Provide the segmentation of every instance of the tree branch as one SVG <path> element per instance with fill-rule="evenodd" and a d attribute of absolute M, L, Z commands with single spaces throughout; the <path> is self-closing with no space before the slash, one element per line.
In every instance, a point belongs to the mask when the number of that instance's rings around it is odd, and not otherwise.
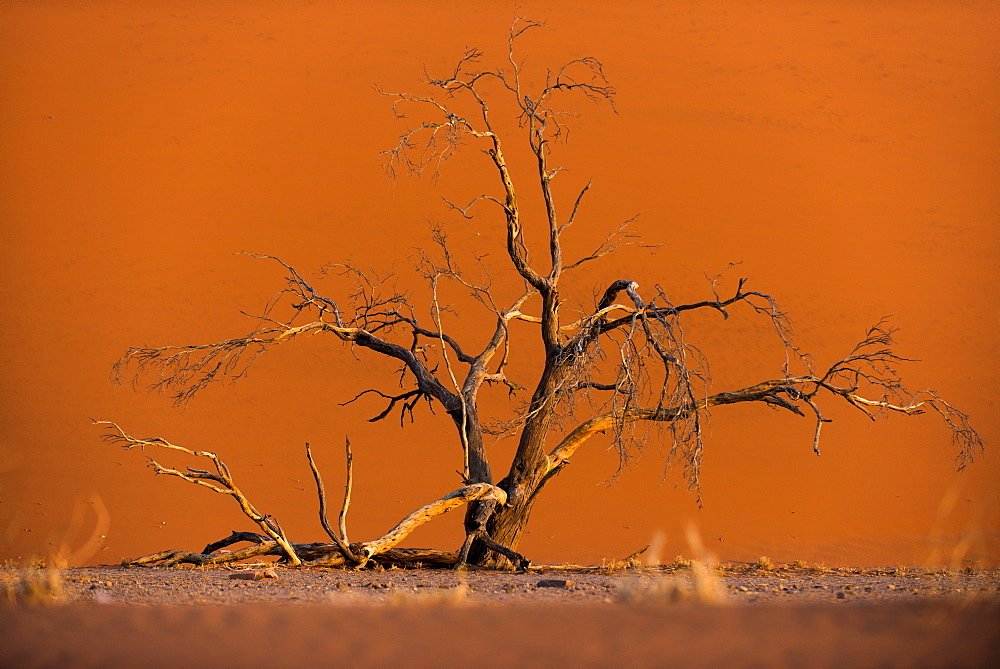
<path fill-rule="evenodd" d="M 340 536 L 334 531 L 328 522 L 325 491 L 321 475 L 312 456 L 310 445 L 306 441 L 306 453 L 309 465 L 316 484 L 319 503 L 319 516 L 322 527 L 329 537 L 337 546 L 346 560 L 356 563 L 362 561 L 351 552 L 346 531 L 346 511 L 349 503 L 352 474 L 352 457 L 350 451 L 350 443 L 348 437 L 347 442 L 347 489 L 340 517 Z"/>
<path fill-rule="evenodd" d="M 458 397 L 446 388 L 427 367 L 415 348 L 407 348 L 379 336 L 364 327 L 336 324 L 345 322 L 341 311 L 332 301 L 319 297 L 298 272 L 280 260 L 274 259 L 289 271 L 287 291 L 299 298 L 292 306 L 297 314 L 307 309 L 316 309 L 319 319 L 302 325 L 293 325 L 294 317 L 285 324 L 261 328 L 245 336 L 203 345 L 169 346 L 154 348 L 130 348 L 114 366 L 113 377 L 120 382 L 126 369 L 134 364 L 136 382 L 143 373 L 159 370 L 158 378 L 151 384 L 152 389 L 167 393 L 177 405 L 184 405 L 197 393 L 213 383 L 226 380 L 237 380 L 246 374 L 258 357 L 275 346 L 307 334 L 331 333 L 343 341 L 401 361 L 413 375 L 420 393 L 436 399 L 450 411 Z M 409 326 L 413 334 L 443 340 L 455 350 L 460 360 L 467 363 L 472 360 L 450 336 L 421 328 L 414 319 L 387 305 L 404 303 L 404 298 L 398 294 L 387 299 L 378 297 L 372 292 L 359 290 L 355 295 L 360 301 L 354 320 L 370 326 L 374 331 L 390 329 L 398 325 Z M 367 280 L 364 274 L 347 265 L 343 265 L 346 271 Z M 335 313 L 336 323 L 323 320 L 324 313 Z M 258 255 L 253 257 L 274 258 L 269 256 Z"/>
<path fill-rule="evenodd" d="M 360 555 L 369 558 L 392 548 L 402 541 L 415 529 L 437 516 L 448 512 L 461 505 L 480 499 L 496 499 L 500 505 L 506 503 L 507 495 L 502 489 L 487 483 L 475 483 L 458 489 L 433 502 L 424 506 L 408 515 L 386 534 L 375 540 L 356 545 L 360 547 Z"/>
<path fill-rule="evenodd" d="M 346 522 L 347 513 L 350 505 L 353 485 L 353 455 L 349 438 L 345 436 L 346 477 L 344 497 L 338 519 L 340 533 L 345 543 L 349 543 Z"/>
<path fill-rule="evenodd" d="M 189 469 L 186 473 L 162 466 L 150 457 L 150 464 L 155 473 L 176 476 L 185 480 L 208 488 L 215 492 L 228 495 L 236 499 L 243 513 L 260 527 L 269 536 L 280 545 L 290 565 L 297 566 L 301 562 L 276 521 L 270 515 L 261 515 L 235 484 L 226 465 L 213 453 L 205 451 L 194 451 L 171 443 L 161 438 L 140 439 L 127 434 L 116 424 L 110 421 L 93 421 L 97 424 L 110 426 L 111 431 L 103 436 L 104 441 L 118 445 L 127 450 L 137 446 L 144 448 L 148 446 L 174 450 L 211 460 L 216 469 L 216 474 L 201 470 Z M 206 482 L 202 479 L 218 482 L 218 486 Z"/>
<path fill-rule="evenodd" d="M 801 400 L 813 408 L 817 417 L 817 428 L 813 449 L 819 454 L 818 441 L 821 424 L 832 421 L 823 417 L 813 398 L 818 389 L 826 390 L 871 415 L 866 409 L 870 408 L 909 415 L 923 413 L 928 407 L 941 415 L 959 448 L 958 469 L 964 469 L 983 448 L 982 439 L 969 423 L 968 416 L 947 403 L 931 391 L 923 391 L 904 404 L 896 404 L 887 400 L 874 400 L 860 396 L 851 389 L 837 387 L 812 374 L 798 377 L 770 380 L 735 391 L 718 393 L 692 403 L 664 408 L 650 407 L 638 407 L 608 413 L 588 420 L 569 433 L 548 456 L 548 470 L 552 471 L 562 466 L 585 441 L 598 432 L 603 432 L 623 423 L 641 420 L 671 422 L 715 406 L 759 401 L 788 409 L 800 415 L 804 415 L 794 403 Z M 689 482 L 696 486 L 696 479 Z M 805 391 L 811 386 L 812 392 Z"/>
<path fill-rule="evenodd" d="M 391 396 L 374 389 L 367 389 L 358 394 L 354 398 L 342 403 L 338 403 L 338 406 L 346 406 L 351 404 L 370 392 L 389 400 L 389 405 L 381 412 L 377 415 L 368 419 L 368 422 L 377 422 L 385 418 L 399 402 L 403 403 L 400 413 L 400 423 L 402 427 L 405 415 L 409 412 L 412 421 L 413 416 L 412 412 L 420 398 L 426 395 L 419 389 L 408 391 L 395 396 Z"/>

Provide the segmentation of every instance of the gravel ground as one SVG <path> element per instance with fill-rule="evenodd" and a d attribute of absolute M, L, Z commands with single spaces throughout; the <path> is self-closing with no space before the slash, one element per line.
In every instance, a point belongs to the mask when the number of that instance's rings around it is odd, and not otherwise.
<path fill-rule="evenodd" d="M 728 565 L 702 576 L 688 568 L 656 567 L 613 571 L 583 567 L 536 567 L 525 573 L 417 569 L 411 570 L 361 571 L 326 569 L 290 569 L 264 563 L 231 569 L 175 569 L 108 566 L 68 569 L 50 574 L 58 582 L 56 597 L 65 603 L 90 602 L 136 605 L 179 604 L 304 603 L 356 605 L 360 603 L 457 602 L 497 605 L 518 602 L 556 603 L 675 602 L 684 600 L 744 604 L 827 601 L 837 604 L 920 601 L 930 599 L 973 599 L 1000 602 L 1000 572 L 995 570 L 943 571 L 939 570 L 776 568 L 766 572 L 749 565 Z M 43 570 L 0 570 L 0 581 L 8 592 L 33 579 L 41 583 L 48 573 Z"/>

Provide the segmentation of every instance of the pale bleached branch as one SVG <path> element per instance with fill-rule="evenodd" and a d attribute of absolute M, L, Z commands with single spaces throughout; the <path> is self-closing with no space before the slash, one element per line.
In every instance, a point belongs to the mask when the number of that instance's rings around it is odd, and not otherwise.
<path fill-rule="evenodd" d="M 341 536 L 344 542 L 349 543 L 346 521 L 348 511 L 350 506 L 353 486 L 353 456 L 350 439 L 345 436 L 345 449 L 346 471 L 345 491 L 340 513 L 338 517 L 338 523 Z"/>
<path fill-rule="evenodd" d="M 147 446 L 177 451 L 198 457 L 205 457 L 213 463 L 216 473 L 189 468 L 184 472 L 163 466 L 150 457 L 149 462 L 155 473 L 175 476 L 192 483 L 208 488 L 214 492 L 231 496 L 236 499 L 243 513 L 255 523 L 281 547 L 289 564 L 295 566 L 302 563 L 276 521 L 272 516 L 261 514 L 235 484 L 228 468 L 216 454 L 208 451 L 197 451 L 173 444 L 161 438 L 137 438 L 128 434 L 116 424 L 110 421 L 93 421 L 97 424 L 109 426 L 109 431 L 102 437 L 106 442 L 118 445 L 127 450 L 137 446 L 143 449 Z M 205 481 L 212 481 L 218 484 L 209 483 Z"/>
<path fill-rule="evenodd" d="M 362 561 L 351 552 L 346 530 L 346 511 L 349 504 L 352 475 L 352 456 L 350 450 L 350 443 L 348 438 L 347 443 L 347 490 L 340 516 L 340 532 L 339 536 L 330 526 L 327 514 L 325 487 L 320 472 L 314 461 L 309 442 L 305 444 L 307 459 L 316 484 L 319 503 L 319 516 L 322 527 L 330 539 L 335 543 L 346 560 L 355 563 Z M 213 552 L 206 549 L 206 553 Z"/>

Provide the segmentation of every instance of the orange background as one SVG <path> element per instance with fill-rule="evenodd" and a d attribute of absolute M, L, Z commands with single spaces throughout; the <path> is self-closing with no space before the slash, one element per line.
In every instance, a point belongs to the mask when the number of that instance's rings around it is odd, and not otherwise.
<path fill-rule="evenodd" d="M 375 157 L 405 129 L 372 86 L 423 93 L 421 72 L 444 73 L 468 45 L 485 50 L 487 66 L 500 65 L 514 6 L 493 2 L 54 2 L 5 0 L 0 6 L 0 192 L 3 315 L 0 333 L 0 558 L 21 561 L 62 552 L 72 563 L 107 563 L 165 548 L 197 548 L 248 524 L 232 501 L 144 469 L 142 454 L 104 445 L 89 418 L 115 419 L 132 432 L 220 453 L 258 508 L 275 515 L 296 542 L 321 539 L 302 443 L 311 441 L 330 488 L 339 492 L 344 434 L 355 443 L 355 493 L 350 522 L 352 540 L 374 538 L 411 510 L 457 487 L 461 453 L 447 419 L 419 410 L 416 426 L 364 422 L 383 407 L 373 401 L 338 407 L 365 387 L 394 388 L 393 366 L 317 337 L 286 345 L 261 359 L 246 380 L 207 391 L 181 411 L 164 398 L 109 383 L 110 366 L 128 346 L 215 342 L 251 329 L 239 310 L 257 312 L 282 283 L 276 266 L 232 254 L 243 249 L 278 255 L 310 276 L 325 262 L 346 260 L 391 271 L 424 299 L 407 258 L 428 242 L 427 219 L 448 222 L 457 244 L 499 250 L 500 221 L 484 212 L 470 223 L 456 219 L 439 197 L 465 202 L 489 184 L 488 166 L 471 145 L 438 179 L 387 181 Z M 654 445 L 611 487 L 617 457 L 595 438 L 545 491 L 521 548 L 534 561 L 596 562 L 626 554 L 662 535 L 664 557 L 691 552 L 682 529 L 691 521 L 719 558 L 886 564 L 998 560 L 997 353 L 998 11 L 991 2 L 698 2 L 632 3 L 520 2 L 520 13 L 550 22 L 521 45 L 529 70 L 587 55 L 599 56 L 618 91 L 618 115 L 580 100 L 568 145 L 557 148 L 563 200 L 593 176 L 595 188 L 567 242 L 570 253 L 589 249 L 622 220 L 641 212 L 636 228 L 658 250 L 628 250 L 569 279 L 564 292 L 583 302 L 617 278 L 664 286 L 676 303 L 707 297 L 705 277 L 736 261 L 753 288 L 776 295 L 796 320 L 798 341 L 822 365 L 843 354 L 884 314 L 900 327 L 898 351 L 921 362 L 903 368 L 909 388 L 931 387 L 969 413 L 987 441 L 987 452 L 968 471 L 955 475 L 949 434 L 933 415 L 868 423 L 858 412 L 831 406 L 820 459 L 811 452 L 812 421 L 751 406 L 720 408 L 713 415 L 704 467 L 702 511 L 672 472 L 660 486 L 663 463 Z M 725 324 L 710 314 L 692 320 L 689 338 L 711 353 L 717 391 L 774 377 L 783 359 L 762 325 L 744 313 Z M 454 548 L 462 537 L 457 513 L 416 532 L 408 544 Z M 460 336 L 476 337 L 477 312 L 445 323 Z M 509 461 L 514 443 L 493 445 L 496 473 Z M 317 281 L 333 298 L 344 299 L 343 285 Z M 92 536 L 102 505 L 111 525 Z M 531 168 L 523 154 L 513 153 L 514 168 Z M 531 386 L 530 367 L 521 365 L 519 382 Z M 164 464 L 188 464 L 159 453 Z"/>

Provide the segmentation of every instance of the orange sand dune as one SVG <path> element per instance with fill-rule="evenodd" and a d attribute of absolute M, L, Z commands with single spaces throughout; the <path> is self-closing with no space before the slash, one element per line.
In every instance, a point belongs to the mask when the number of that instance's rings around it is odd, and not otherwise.
<path fill-rule="evenodd" d="M 419 409 L 416 425 L 365 422 L 383 407 L 370 399 L 341 408 L 361 388 L 395 388 L 394 367 L 317 338 L 296 342 L 264 357 L 238 385 L 211 388 L 181 411 L 162 397 L 110 384 L 109 367 L 128 346 L 213 342 L 251 328 L 239 311 L 257 312 L 282 285 L 278 266 L 232 254 L 241 250 L 274 253 L 311 276 L 323 263 L 344 260 L 393 272 L 423 300 L 407 257 L 428 243 L 427 220 L 446 222 L 457 245 L 491 251 L 498 265 L 502 230 L 486 210 L 469 222 L 448 211 L 440 196 L 462 203 L 491 186 L 484 158 L 470 146 L 437 179 L 388 181 L 375 158 L 405 129 L 373 87 L 420 92 L 422 71 L 445 72 L 469 44 L 485 50 L 485 65 L 500 64 L 514 3 L 336 3 L 164 0 L 156 2 L 6 2 L 0 5 L 0 301 L 0 560 L 62 553 L 76 563 L 105 563 L 167 547 L 197 548 L 247 524 L 231 501 L 143 469 L 143 455 L 103 445 L 89 418 L 114 419 L 130 430 L 221 453 L 248 494 L 299 542 L 321 537 L 303 443 L 310 441 L 332 487 L 343 477 L 342 443 L 348 433 L 356 447 L 352 538 L 374 537 L 412 509 L 458 486 L 461 451 L 445 418 Z M 798 341 L 821 365 L 845 354 L 870 324 L 889 314 L 898 327 L 905 378 L 912 389 L 933 388 L 971 415 L 989 448 L 970 470 L 955 474 L 950 436 L 934 415 L 870 423 L 856 412 L 831 408 L 820 459 L 811 452 L 812 422 L 756 407 L 721 408 L 712 415 L 703 479 L 704 509 L 664 465 L 655 443 L 610 487 L 618 458 L 595 439 L 545 492 L 522 550 L 535 561 L 595 562 L 629 553 L 661 534 L 664 554 L 691 553 L 682 530 L 690 521 L 721 560 L 796 559 L 841 563 L 998 562 L 997 325 L 998 190 L 998 12 L 990 2 L 698 2 L 655 3 L 519 2 L 518 11 L 550 23 L 523 43 L 527 70 L 591 54 L 601 58 L 618 92 L 618 114 L 582 102 L 567 145 L 557 147 L 563 200 L 593 177 L 592 196 L 566 239 L 569 254 L 588 252 L 618 223 L 641 212 L 636 228 L 657 250 L 629 249 L 566 282 L 565 297 L 575 306 L 620 277 L 663 287 L 678 303 L 710 296 L 705 277 L 735 262 L 754 288 L 776 295 L 796 320 Z M 688 336 L 712 356 L 716 390 L 780 375 L 781 351 L 747 313 L 724 322 L 714 315 L 692 321 Z M 457 515 L 420 530 L 409 544 L 455 547 L 461 538 Z M 470 310 L 445 325 L 472 342 L 482 336 L 480 312 Z M 514 450 L 510 440 L 492 446 L 498 472 Z M 516 151 L 511 160 L 528 185 L 531 165 Z M 527 356 L 538 355 L 526 333 L 516 343 Z M 316 282 L 343 300 L 340 283 Z M 531 367 L 512 370 L 530 387 Z M 509 412 L 500 392 L 488 401 Z"/>

